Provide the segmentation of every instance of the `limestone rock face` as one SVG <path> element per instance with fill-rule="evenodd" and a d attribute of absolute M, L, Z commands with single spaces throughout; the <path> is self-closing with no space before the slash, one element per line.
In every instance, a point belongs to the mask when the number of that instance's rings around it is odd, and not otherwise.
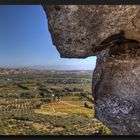
<path fill-rule="evenodd" d="M 44 6 L 44 9 L 48 17 L 49 27 L 50 33 L 51 33 L 54 45 L 56 45 L 57 48 L 60 53 L 61 57 L 70 58 L 84 58 L 90 56 L 96 55 L 96 48 L 100 47 L 100 43 L 107 38 L 113 35 L 120 33 L 121 30 L 125 31 L 125 35 L 129 38 L 133 39 L 140 40 L 140 35 L 139 37 L 140 29 L 140 6 L 138 5 L 47 5 L 49 6 Z"/>
<path fill-rule="evenodd" d="M 83 58 L 96 55 L 97 57 L 96 67 L 93 74 L 93 95 L 95 99 L 95 116 L 111 129 L 113 133 L 119 135 L 140 134 L 140 6 L 138 5 L 51 5 L 47 6 L 44 6 L 44 11 L 45 10 L 48 17 L 49 25 L 49 29 L 52 36 L 53 42 L 56 46 L 61 56 L 67 58 Z"/>
<path fill-rule="evenodd" d="M 97 57 L 97 63 L 95 71 L 94 69 L 93 80 L 93 95 L 95 99 L 95 117 L 102 121 L 105 124 L 111 129 L 113 134 L 118 135 L 135 135 L 140 134 L 140 43 L 133 41 L 125 43 L 113 45 L 115 46 L 110 48 L 109 48 L 100 52 Z"/>

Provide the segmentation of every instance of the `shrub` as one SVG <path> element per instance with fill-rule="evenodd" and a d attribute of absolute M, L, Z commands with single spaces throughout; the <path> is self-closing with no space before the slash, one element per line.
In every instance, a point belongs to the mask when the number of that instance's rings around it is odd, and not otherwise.
<path fill-rule="evenodd" d="M 50 98 L 44 98 L 46 99 L 42 99 L 40 100 L 45 103 L 49 103 L 53 100 Z"/>
<path fill-rule="evenodd" d="M 90 102 L 86 102 L 84 103 L 84 107 L 85 107 L 89 109 L 93 109 L 93 104 L 89 103 Z"/>
<path fill-rule="evenodd" d="M 100 130 L 102 133 L 102 135 L 111 135 L 112 134 L 110 129 L 103 125 Z"/>
<path fill-rule="evenodd" d="M 30 92 L 22 92 L 20 96 L 22 98 L 34 98 L 35 96 L 36 95 Z"/>

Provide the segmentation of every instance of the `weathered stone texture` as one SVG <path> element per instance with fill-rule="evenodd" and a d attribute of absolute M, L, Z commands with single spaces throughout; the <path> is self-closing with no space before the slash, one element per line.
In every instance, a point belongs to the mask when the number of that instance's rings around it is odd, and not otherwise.
<path fill-rule="evenodd" d="M 93 95 L 95 99 L 95 108 L 96 112 L 95 116 L 110 128 L 111 128 L 113 134 L 120 135 L 134 135 L 138 134 L 140 135 L 140 103 L 140 43 L 139 43 L 135 41 L 131 41 L 129 42 L 117 45 L 114 45 L 114 47 L 109 48 L 100 52 L 97 57 L 97 63 L 95 71 L 94 69 L 93 80 Z"/>
<path fill-rule="evenodd" d="M 48 6 L 44 6 L 44 10 L 46 11 L 48 17 L 49 23 L 49 28 L 52 36 L 53 42 L 56 46 L 61 56 L 67 58 L 83 58 L 96 55 L 97 57 L 96 67 L 94 71 L 93 78 L 93 95 L 95 99 L 95 116 L 105 124 L 112 130 L 113 134 L 121 135 L 138 134 L 140 135 L 140 6 L 138 5 L 50 5 Z"/>
<path fill-rule="evenodd" d="M 45 10 L 48 17 L 49 27 L 52 36 L 53 42 L 56 46 L 58 50 L 60 53 L 61 57 L 72 58 L 84 58 L 90 56 L 95 55 L 95 48 L 98 47 L 101 42 L 105 39 L 115 34 L 119 34 L 121 30 L 125 31 L 125 33 L 128 38 L 140 40 L 140 35 L 139 37 L 140 29 L 140 6 L 138 5 L 47 5 L 49 6 L 44 6 L 44 10 Z"/>

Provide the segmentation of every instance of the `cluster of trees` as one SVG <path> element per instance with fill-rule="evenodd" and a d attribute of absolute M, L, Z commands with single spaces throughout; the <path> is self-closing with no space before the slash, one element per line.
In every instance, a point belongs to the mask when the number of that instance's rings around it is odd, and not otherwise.
<path fill-rule="evenodd" d="M 80 95 L 86 99 L 88 101 L 92 103 L 94 102 L 94 100 L 93 96 L 89 93 L 85 92 L 86 93 L 82 92 L 81 93 Z"/>
<path fill-rule="evenodd" d="M 92 104 L 89 102 L 85 102 L 84 104 L 84 108 L 85 107 L 89 109 L 93 109 L 93 104 Z"/>
<path fill-rule="evenodd" d="M 76 78 L 78 79 L 72 78 L 74 79 L 70 78 L 70 79 L 61 78 L 59 79 L 47 79 L 47 83 L 52 83 L 57 84 L 57 83 L 61 84 L 59 83 L 64 84 L 74 84 L 85 83 L 89 83 L 92 81 L 89 79 L 80 79 Z"/>
<path fill-rule="evenodd" d="M 37 97 L 36 96 L 34 93 L 30 92 L 23 92 L 20 94 L 20 98 L 22 98 L 29 99 Z"/>
<path fill-rule="evenodd" d="M 83 89 L 79 88 L 68 88 L 68 87 L 61 89 L 51 88 L 47 89 L 46 87 L 39 87 L 40 93 L 39 91 L 39 95 L 43 98 L 52 96 L 52 94 L 56 95 L 57 97 L 57 95 L 64 96 L 69 96 L 70 95 L 75 96 L 79 96 L 81 91 L 82 93 L 83 91 Z"/>

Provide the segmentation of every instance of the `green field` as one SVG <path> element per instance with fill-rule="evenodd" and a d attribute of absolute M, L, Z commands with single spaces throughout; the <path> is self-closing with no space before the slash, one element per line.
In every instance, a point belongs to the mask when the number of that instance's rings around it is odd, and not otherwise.
<path fill-rule="evenodd" d="M 0 126 L 0 135 L 106 135 L 111 133 L 101 122 L 94 118 L 94 106 L 93 104 L 94 100 L 91 93 L 92 72 L 90 71 L 43 71 L 23 69 L 18 70 L 10 69 L 5 69 L 6 73 L 0 74 L 0 117 L 1 121 Z"/>

